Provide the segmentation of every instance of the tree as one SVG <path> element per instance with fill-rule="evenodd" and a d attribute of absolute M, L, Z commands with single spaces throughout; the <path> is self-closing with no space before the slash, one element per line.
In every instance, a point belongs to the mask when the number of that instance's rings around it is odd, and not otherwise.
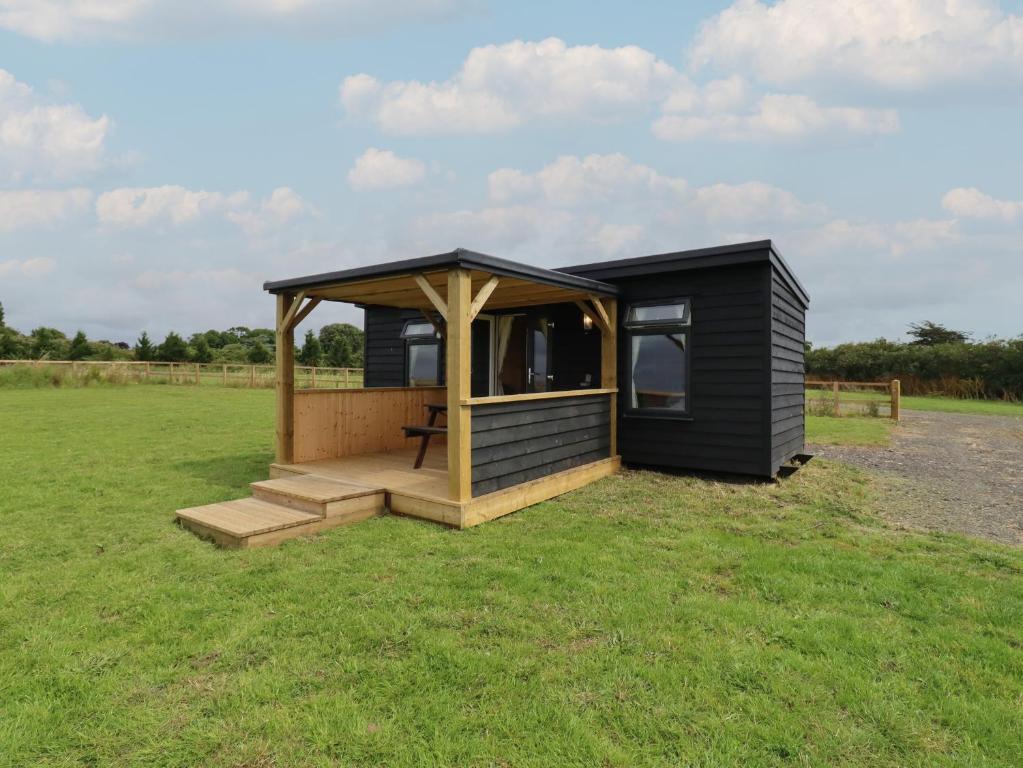
<path fill-rule="evenodd" d="M 319 366 L 323 355 L 321 344 L 315 334 L 310 330 L 306 332 L 304 343 L 298 356 L 301 364 L 308 366 Z"/>
<path fill-rule="evenodd" d="M 952 344 L 965 343 L 969 341 L 970 335 L 964 332 L 953 330 L 941 325 L 928 321 L 911 324 L 907 333 L 915 339 L 911 344 L 926 346 L 932 346 L 942 344 Z"/>
<path fill-rule="evenodd" d="M 67 337 L 59 330 L 47 327 L 38 327 L 31 332 L 29 344 L 29 354 L 34 359 L 44 359 L 59 360 L 66 359 L 68 348 Z"/>
<path fill-rule="evenodd" d="M 0 329 L 6 328 L 5 327 L 4 312 L 2 303 L 0 303 Z"/>
<path fill-rule="evenodd" d="M 150 361 L 156 358 L 156 352 L 148 336 L 147 332 L 143 331 L 137 341 L 134 353 L 135 359 L 139 361 Z"/>
<path fill-rule="evenodd" d="M 92 355 L 94 351 L 84 332 L 79 330 L 72 340 L 68 350 L 68 359 L 73 361 L 82 360 Z"/>
<path fill-rule="evenodd" d="M 208 363 L 212 361 L 213 357 L 212 352 L 205 336 L 199 335 L 194 342 L 192 360 L 198 363 Z"/>
<path fill-rule="evenodd" d="M 253 364 L 264 364 L 270 362 L 271 358 L 271 353 L 263 343 L 257 339 L 253 345 L 249 348 L 248 357 L 248 361 Z"/>
<path fill-rule="evenodd" d="M 169 362 L 183 362 L 188 360 L 188 348 L 183 338 L 175 332 L 171 331 L 167 335 L 164 341 L 160 346 L 157 352 L 158 359 Z"/>
<path fill-rule="evenodd" d="M 334 367 L 362 367 L 364 335 L 360 329 L 348 323 L 328 324 L 320 329 L 319 337 L 326 363 Z"/>

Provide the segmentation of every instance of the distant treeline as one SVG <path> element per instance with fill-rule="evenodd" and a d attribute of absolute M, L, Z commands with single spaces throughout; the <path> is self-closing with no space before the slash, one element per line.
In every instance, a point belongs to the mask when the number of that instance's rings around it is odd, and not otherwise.
<path fill-rule="evenodd" d="M 840 344 L 832 348 L 814 348 L 808 344 L 806 355 L 807 379 L 822 380 L 869 381 L 900 379 L 903 395 L 938 394 L 962 398 L 1023 400 L 1023 337 L 970 342 L 967 334 L 949 330 L 931 323 L 911 326 L 909 333 L 915 340 L 906 344 L 882 339 L 870 342 Z"/>
<path fill-rule="evenodd" d="M 233 327 L 223 331 L 213 330 L 193 334 L 187 339 L 174 332 L 169 332 L 162 342 L 156 343 L 143 331 L 135 344 L 88 339 L 83 331 L 79 331 L 71 338 L 58 329 L 42 326 L 24 334 L 5 325 L 2 305 L 0 305 L 0 359 L 63 360 L 137 360 L 142 361 L 243 363 L 264 364 L 273 362 L 275 354 L 275 334 L 273 329 Z M 363 331 L 351 324 L 337 323 L 322 327 L 318 334 L 308 331 L 296 356 L 302 365 L 348 368 L 360 368 L 363 364 Z"/>

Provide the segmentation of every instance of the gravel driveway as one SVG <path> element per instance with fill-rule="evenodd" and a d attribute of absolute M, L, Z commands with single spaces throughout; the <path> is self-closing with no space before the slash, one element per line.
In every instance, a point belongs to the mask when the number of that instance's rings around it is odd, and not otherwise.
<path fill-rule="evenodd" d="M 822 457 L 842 461 L 876 472 L 885 480 L 887 505 L 882 514 L 895 522 L 918 528 L 955 532 L 1023 546 L 1023 419 L 1014 417 L 982 416 L 935 412 L 903 411 L 903 420 L 893 432 L 891 448 L 864 448 L 818 445 L 810 446 L 810 451 Z"/>

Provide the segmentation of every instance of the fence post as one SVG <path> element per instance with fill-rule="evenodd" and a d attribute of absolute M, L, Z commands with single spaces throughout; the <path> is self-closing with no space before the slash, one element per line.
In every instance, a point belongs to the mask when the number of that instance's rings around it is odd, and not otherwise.
<path fill-rule="evenodd" d="M 344 370 L 344 384 L 345 388 L 349 388 L 350 384 L 350 369 L 346 367 Z"/>
<path fill-rule="evenodd" d="M 311 383 L 310 388 L 315 390 L 316 386 L 316 374 L 317 368 L 313 365 L 310 370 L 311 370 Z"/>
<path fill-rule="evenodd" d="M 833 383 L 834 414 L 836 417 L 840 416 L 840 386 L 838 380 Z"/>
<path fill-rule="evenodd" d="M 222 382 L 224 386 L 227 386 L 228 381 L 227 368 L 226 362 L 222 367 Z"/>
<path fill-rule="evenodd" d="M 251 365 L 250 364 L 249 380 L 249 384 L 250 388 L 254 388 L 255 384 L 255 364 Z"/>
<path fill-rule="evenodd" d="M 901 405 L 901 383 L 899 379 L 895 379 L 890 382 L 891 394 L 891 399 L 890 412 L 892 420 L 899 421 L 901 417 L 900 411 Z"/>

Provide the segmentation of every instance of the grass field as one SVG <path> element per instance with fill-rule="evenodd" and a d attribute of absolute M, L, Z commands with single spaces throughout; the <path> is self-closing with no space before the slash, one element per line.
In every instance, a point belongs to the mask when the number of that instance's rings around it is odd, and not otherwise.
<path fill-rule="evenodd" d="M 886 418 L 859 416 L 847 416 L 841 417 L 817 416 L 807 414 L 806 419 L 806 442 L 811 443 L 835 445 L 876 446 L 888 445 L 894 422 Z"/>
<path fill-rule="evenodd" d="M 915 410 L 948 412 L 983 415 L 994 415 L 1013 416 L 1023 418 L 1023 403 L 994 400 L 976 400 L 934 396 L 905 396 L 901 396 L 901 409 L 906 410 Z M 841 391 L 840 402 L 864 403 L 872 401 L 885 404 L 889 403 L 889 396 L 886 392 L 868 391 Z M 808 400 L 830 400 L 831 394 L 829 390 L 811 389 L 806 392 Z M 881 413 L 888 414 L 887 404 Z"/>
<path fill-rule="evenodd" d="M 891 531 L 876 518 L 877 492 L 858 471 L 816 461 L 778 485 L 736 483 L 631 471 L 463 533 L 399 517 L 383 517 L 268 550 L 219 551 L 173 525 L 174 508 L 244 495 L 248 481 L 266 477 L 272 434 L 272 392 L 216 388 L 115 387 L 86 389 L 0 391 L 0 522 L 0 766 L 320 766 L 507 765 L 524 766 L 766 765 L 931 766 L 1017 764 L 1023 749 L 1023 552 L 957 537 Z"/>

